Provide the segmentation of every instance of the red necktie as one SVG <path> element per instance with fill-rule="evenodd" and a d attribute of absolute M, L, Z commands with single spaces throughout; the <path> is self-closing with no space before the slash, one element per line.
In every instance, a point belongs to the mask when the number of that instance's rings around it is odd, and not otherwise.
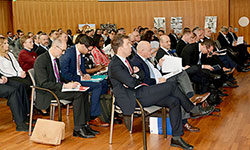
<path fill-rule="evenodd" d="M 129 68 L 131 74 L 133 74 L 133 70 L 131 66 L 127 60 L 127 58 L 125 61 L 127 64 Z"/>

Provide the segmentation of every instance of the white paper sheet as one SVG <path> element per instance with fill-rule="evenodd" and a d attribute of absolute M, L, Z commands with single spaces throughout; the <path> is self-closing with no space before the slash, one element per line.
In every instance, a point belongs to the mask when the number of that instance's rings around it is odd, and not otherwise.
<path fill-rule="evenodd" d="M 244 42 L 244 37 L 243 36 L 239 36 L 237 41 L 237 45 L 243 44 Z"/>

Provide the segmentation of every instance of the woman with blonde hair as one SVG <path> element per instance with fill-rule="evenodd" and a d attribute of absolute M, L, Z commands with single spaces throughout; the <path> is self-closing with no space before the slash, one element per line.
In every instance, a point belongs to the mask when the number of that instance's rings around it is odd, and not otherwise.
<path fill-rule="evenodd" d="M 30 78 L 26 73 L 20 66 L 18 62 L 14 56 L 9 50 L 8 40 L 4 37 L 0 37 L 0 73 L 4 76 L 8 78 L 8 80 L 12 81 L 16 81 L 22 84 L 25 88 L 28 96 L 30 96 L 31 92 L 31 88 L 30 87 L 31 83 L 31 79 Z"/>

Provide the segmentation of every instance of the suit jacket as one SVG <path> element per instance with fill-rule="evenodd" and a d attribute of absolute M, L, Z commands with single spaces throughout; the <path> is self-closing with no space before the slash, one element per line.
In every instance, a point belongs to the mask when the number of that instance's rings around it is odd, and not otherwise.
<path fill-rule="evenodd" d="M 67 45 L 69 47 L 73 45 L 73 40 L 72 42 L 73 37 L 72 36 L 68 34 L 68 38 Z"/>
<path fill-rule="evenodd" d="M 176 47 L 176 52 L 178 56 L 180 56 L 183 49 L 187 44 L 181 39 L 177 44 Z"/>
<path fill-rule="evenodd" d="M 222 34 L 221 32 L 220 32 L 217 38 L 217 39 L 220 43 L 221 45 L 221 49 L 225 49 L 229 47 L 232 48 L 232 47 L 231 43 L 228 43 L 226 39 Z"/>
<path fill-rule="evenodd" d="M 231 32 L 228 32 L 227 36 L 230 42 L 231 45 L 234 41 L 234 39 L 237 40 L 238 39 L 237 35 L 233 32 L 229 33 Z"/>
<path fill-rule="evenodd" d="M 186 45 L 182 51 L 181 55 L 182 59 L 182 62 L 183 66 L 189 65 L 190 66 L 198 65 L 199 57 L 199 43 L 195 43 L 191 44 L 188 44 L 187 47 Z"/>
<path fill-rule="evenodd" d="M 168 53 L 160 47 L 157 52 L 156 56 L 155 57 L 158 62 L 159 62 L 160 59 L 165 55 L 170 55 L 168 54 L 172 52 L 170 52 Z M 173 52 L 172 55 L 173 56 L 174 56 Z"/>
<path fill-rule="evenodd" d="M 176 40 L 175 36 L 177 37 L 177 35 L 176 35 L 174 36 L 174 35 L 170 33 L 169 35 L 168 35 L 171 41 L 171 49 L 176 49 L 177 41 L 177 39 Z"/>
<path fill-rule="evenodd" d="M 132 75 L 131 75 L 126 65 L 121 61 L 119 57 L 115 55 L 109 64 L 108 69 L 108 75 L 110 80 L 113 87 L 113 91 L 116 99 L 117 104 L 121 107 L 122 110 L 125 115 L 130 115 L 134 112 L 136 104 L 136 91 L 135 87 L 140 84 L 143 80 L 144 78 L 144 74 L 141 70 L 137 73 L 135 74 L 140 78 L 136 79 L 137 78 Z M 131 62 L 130 64 L 133 69 L 133 66 Z"/>
<path fill-rule="evenodd" d="M 56 82 L 56 78 L 55 76 L 53 67 L 49 53 L 50 52 L 45 52 L 45 53 L 39 56 L 36 60 L 34 66 L 34 76 L 36 84 L 39 87 L 45 88 L 49 89 L 54 92 L 60 92 L 62 88 L 63 84 L 61 83 L 67 83 L 67 81 L 62 78 L 60 71 L 60 66 L 59 61 L 57 58 L 57 63 L 61 82 Z M 38 90 L 36 90 L 36 104 L 39 109 L 46 109 L 50 106 L 50 102 L 53 97 L 50 93 L 44 91 Z"/>
<path fill-rule="evenodd" d="M 38 56 L 48 51 L 40 45 L 39 46 L 35 51 L 37 55 Z"/>
<path fill-rule="evenodd" d="M 156 84 L 156 80 L 151 78 L 150 77 L 150 71 L 148 66 L 145 62 L 140 56 L 136 54 L 132 59 L 131 61 L 133 65 L 138 67 L 138 68 L 144 72 L 145 76 L 144 80 L 142 81 L 145 83 L 149 85 L 153 85 Z"/>
<path fill-rule="evenodd" d="M 63 56 L 61 56 L 60 61 L 60 65 L 62 66 L 61 71 L 62 74 L 65 79 L 71 81 L 81 81 L 81 76 L 79 75 L 77 75 L 77 67 L 76 52 L 76 48 L 77 47 L 73 46 L 69 48 L 68 48 Z M 83 74 L 85 74 L 87 73 L 86 70 L 84 63 L 85 59 L 83 57 L 79 57 L 81 58 L 81 63 L 80 68 Z"/>

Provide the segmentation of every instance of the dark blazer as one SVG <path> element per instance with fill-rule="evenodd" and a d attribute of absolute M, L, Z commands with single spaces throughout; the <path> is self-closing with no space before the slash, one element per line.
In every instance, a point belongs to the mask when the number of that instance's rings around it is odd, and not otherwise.
<path fill-rule="evenodd" d="M 123 114 L 127 115 L 131 115 L 134 112 L 136 104 L 136 89 L 133 89 L 142 82 L 144 78 L 144 74 L 143 71 L 139 71 L 139 72 L 135 74 L 140 78 L 137 79 L 131 75 L 127 67 L 123 63 L 120 59 L 120 58 L 115 55 L 109 64 L 108 69 L 108 75 L 110 80 L 113 87 L 113 91 L 116 99 L 117 104 L 120 106 L 123 112 Z M 133 69 L 133 66 L 131 62 L 130 64 Z M 127 87 L 123 86 L 126 85 Z"/>
<path fill-rule="evenodd" d="M 176 52 L 178 56 L 180 56 L 183 49 L 187 44 L 181 39 L 181 41 L 180 39 L 176 46 Z"/>
<path fill-rule="evenodd" d="M 183 66 L 190 65 L 188 66 L 193 66 L 198 64 L 199 58 L 199 43 L 192 43 L 194 44 L 189 44 L 183 48 L 181 55 L 182 59 L 182 62 Z"/>
<path fill-rule="evenodd" d="M 36 52 L 36 50 L 39 46 L 40 45 L 36 45 L 34 42 L 33 46 L 32 51 Z"/>
<path fill-rule="evenodd" d="M 63 84 L 61 83 L 57 83 L 56 80 L 56 78 L 54 74 L 54 71 L 49 52 L 45 52 L 45 53 L 39 56 L 36 60 L 34 65 L 35 81 L 37 86 L 40 87 L 49 89 L 54 92 L 58 92 L 61 91 Z M 36 104 L 39 109 L 46 109 L 50 106 L 50 102 L 53 97 L 52 95 L 47 92 L 38 90 L 36 92 Z M 68 82 L 62 78 L 61 74 L 60 71 L 59 71 L 60 75 L 60 78 L 61 82 L 66 83 Z M 57 60 L 58 70 L 61 70 L 60 69 L 60 66 L 58 58 Z"/>
<path fill-rule="evenodd" d="M 67 36 L 68 36 L 67 46 L 69 47 L 73 45 L 73 40 L 72 42 L 73 37 L 72 36 L 68 34 Z"/>
<path fill-rule="evenodd" d="M 238 39 L 237 35 L 233 32 L 229 33 L 231 32 L 228 32 L 227 36 L 230 42 L 230 44 L 232 44 L 235 38 L 236 41 Z M 232 34 L 231 35 L 231 33 L 232 33 Z"/>
<path fill-rule="evenodd" d="M 170 55 L 168 53 L 160 47 L 157 52 L 156 56 L 155 57 L 158 62 L 159 62 L 160 59 L 165 55 Z M 170 51 L 168 51 L 170 54 L 171 52 L 173 57 L 175 55 Z"/>
<path fill-rule="evenodd" d="M 177 41 L 177 40 L 174 35 L 170 33 L 169 35 L 168 35 L 171 41 L 171 49 L 176 49 Z M 177 38 L 177 35 L 176 36 Z"/>
<path fill-rule="evenodd" d="M 37 55 L 38 56 L 48 51 L 45 49 L 40 45 L 39 46 L 35 51 Z"/>
<path fill-rule="evenodd" d="M 217 36 L 217 40 L 220 42 L 221 48 L 222 49 L 224 49 L 229 47 L 232 48 L 232 47 L 231 43 L 228 43 L 224 36 L 223 37 L 222 33 L 219 33 L 218 38 Z"/>
<path fill-rule="evenodd" d="M 144 81 L 143 79 L 143 83 L 145 83 L 149 85 L 153 85 L 156 84 L 156 80 L 151 78 L 150 77 L 150 71 L 148 66 L 145 62 L 140 56 L 136 54 L 132 59 L 131 61 L 133 65 L 138 67 L 138 68 L 144 72 L 145 76 Z"/>
<path fill-rule="evenodd" d="M 76 52 L 76 48 L 77 47 L 73 46 L 69 48 L 68 48 L 63 56 L 61 56 L 60 61 L 60 65 L 64 67 L 61 68 L 61 72 L 63 76 L 66 80 L 75 81 L 81 81 L 81 77 L 78 75 L 77 74 L 77 67 Z M 85 60 L 82 56 L 81 59 L 81 63 L 80 68 L 83 74 L 87 74 L 86 69 L 84 63 Z"/>

